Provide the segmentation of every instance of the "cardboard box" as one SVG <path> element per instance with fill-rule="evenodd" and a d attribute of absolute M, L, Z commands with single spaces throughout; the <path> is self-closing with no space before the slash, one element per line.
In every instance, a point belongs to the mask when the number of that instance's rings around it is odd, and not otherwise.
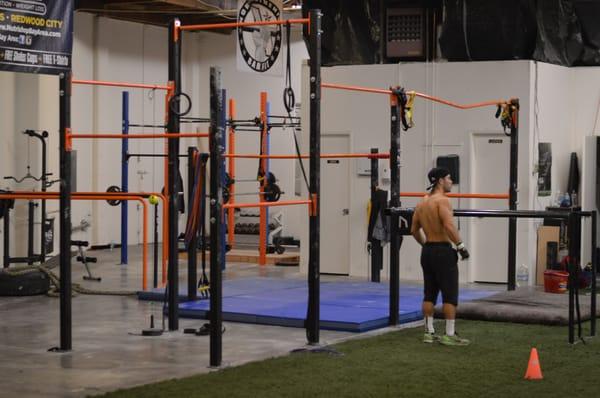
<path fill-rule="evenodd" d="M 556 226 L 540 226 L 538 229 L 537 250 L 536 267 L 536 285 L 544 285 L 544 272 L 547 268 L 547 246 L 548 242 L 555 242 L 557 246 L 559 243 L 560 227 Z"/>

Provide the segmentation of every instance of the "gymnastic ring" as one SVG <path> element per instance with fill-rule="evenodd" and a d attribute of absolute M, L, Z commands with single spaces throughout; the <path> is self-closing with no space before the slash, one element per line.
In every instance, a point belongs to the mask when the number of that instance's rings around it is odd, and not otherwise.
<path fill-rule="evenodd" d="M 180 116 L 184 116 L 186 115 L 191 111 L 192 103 L 191 99 L 189 95 L 183 92 L 181 92 L 174 94 L 169 100 L 169 107 L 170 109 L 175 115 Z M 187 106 L 184 111 L 180 111 L 176 110 L 175 104 L 180 102 L 180 97 L 184 97 L 187 101 Z"/>
<path fill-rule="evenodd" d="M 291 87 L 287 87 L 284 89 L 283 96 L 283 100 L 284 106 L 287 112 L 290 113 L 294 110 L 295 104 L 295 95 L 293 90 Z"/>

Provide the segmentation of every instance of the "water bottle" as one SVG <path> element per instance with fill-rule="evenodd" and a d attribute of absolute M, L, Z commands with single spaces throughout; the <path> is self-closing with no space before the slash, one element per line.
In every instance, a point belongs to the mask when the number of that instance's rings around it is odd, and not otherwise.
<path fill-rule="evenodd" d="M 555 206 L 560 207 L 563 199 L 563 195 L 562 195 L 561 191 L 557 191 L 555 199 Z"/>
<path fill-rule="evenodd" d="M 517 285 L 520 286 L 527 286 L 528 284 L 528 268 L 523 264 L 519 266 L 517 273 Z"/>

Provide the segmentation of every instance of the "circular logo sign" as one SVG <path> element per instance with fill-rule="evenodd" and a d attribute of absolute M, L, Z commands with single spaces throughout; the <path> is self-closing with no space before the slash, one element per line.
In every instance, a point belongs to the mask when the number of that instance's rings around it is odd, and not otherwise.
<path fill-rule="evenodd" d="M 276 62 L 281 49 L 282 37 L 282 29 L 281 25 L 261 25 L 257 26 L 238 27 L 238 40 L 241 53 L 247 65 L 252 69 L 258 72 L 264 72 L 270 69 Z M 246 0 L 240 9 L 238 17 L 239 22 L 248 22 L 271 21 L 280 20 L 280 10 L 275 4 L 268 0 Z"/>

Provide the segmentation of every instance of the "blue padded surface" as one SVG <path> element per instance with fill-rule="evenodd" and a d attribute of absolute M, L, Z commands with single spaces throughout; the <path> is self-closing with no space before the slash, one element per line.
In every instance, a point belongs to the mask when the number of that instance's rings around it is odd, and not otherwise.
<path fill-rule="evenodd" d="M 308 288 L 305 280 L 271 278 L 270 276 L 243 279 L 225 280 L 223 284 L 223 319 L 229 321 L 295 327 L 303 327 L 306 315 Z M 321 282 L 321 295 L 320 316 L 322 329 L 356 332 L 362 332 L 387 326 L 389 302 L 388 294 L 389 286 L 385 283 L 357 282 Z M 400 324 L 422 319 L 421 307 L 423 294 L 423 287 L 411 285 L 400 285 Z M 208 299 L 181 303 L 179 312 L 182 317 L 205 319 L 209 306 Z M 493 295 L 496 291 L 461 288 L 460 293 L 460 302 L 468 301 Z"/>

